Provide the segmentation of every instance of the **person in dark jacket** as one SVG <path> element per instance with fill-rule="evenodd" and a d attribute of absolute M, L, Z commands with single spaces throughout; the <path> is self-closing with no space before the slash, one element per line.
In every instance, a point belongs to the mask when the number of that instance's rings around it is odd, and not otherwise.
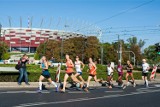
<path fill-rule="evenodd" d="M 28 82 L 28 76 L 26 68 L 26 64 L 29 60 L 28 56 L 25 54 L 23 56 L 18 63 L 20 64 L 20 66 L 19 73 L 20 73 L 18 81 L 18 85 L 21 85 L 21 83 L 24 75 L 26 85 L 30 85 Z"/>

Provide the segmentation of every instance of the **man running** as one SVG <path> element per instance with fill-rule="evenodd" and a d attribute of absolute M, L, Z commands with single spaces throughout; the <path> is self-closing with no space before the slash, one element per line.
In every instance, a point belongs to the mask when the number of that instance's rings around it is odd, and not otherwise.
<path fill-rule="evenodd" d="M 75 83 L 79 83 L 81 84 L 79 85 L 83 86 L 83 83 L 81 83 L 80 82 L 75 76 L 73 73 L 74 73 L 74 69 L 73 71 L 74 65 L 72 61 L 69 57 L 69 55 L 66 55 L 66 72 L 64 78 L 63 87 L 61 91 L 61 92 L 65 92 L 65 88 L 67 83 L 68 78 L 71 77 L 71 78 Z"/>
<path fill-rule="evenodd" d="M 129 81 L 128 77 L 130 76 L 132 80 L 133 84 L 133 88 L 134 87 L 136 86 L 135 81 L 134 79 L 132 69 L 133 71 L 133 67 L 129 60 L 127 62 L 127 69 L 126 78 L 127 86 L 129 86 Z"/>
<path fill-rule="evenodd" d="M 75 66 L 76 72 L 75 77 L 77 77 L 78 76 L 82 82 L 85 82 L 83 78 L 82 77 L 82 70 L 83 70 L 85 65 L 84 65 L 82 61 L 80 61 L 78 56 L 76 56 Z M 81 67 L 82 64 L 82 69 Z"/>
<path fill-rule="evenodd" d="M 43 56 L 41 60 L 42 60 L 42 62 L 40 66 L 41 69 L 42 67 L 42 73 L 40 77 L 39 78 L 39 90 L 37 91 L 41 92 L 42 90 L 42 81 L 46 78 L 50 83 L 51 84 L 55 86 L 56 87 L 56 91 L 58 91 L 58 87 L 56 83 L 53 81 L 52 80 L 50 74 L 48 70 L 49 64 L 48 66 L 48 62 L 45 56 Z"/>
<path fill-rule="evenodd" d="M 149 69 L 150 69 L 149 65 L 146 61 L 146 59 L 142 59 L 143 64 L 142 65 L 142 81 L 143 79 L 147 88 L 149 87 L 148 82 L 148 78 L 147 80 Z"/>
<path fill-rule="evenodd" d="M 89 71 L 89 74 L 87 82 L 87 87 L 89 87 L 89 84 L 92 78 L 94 78 L 95 83 L 96 82 L 100 82 L 99 78 L 98 80 L 96 75 L 97 73 L 96 72 L 97 68 L 95 64 L 92 59 L 93 58 L 89 58 L 89 66 L 88 64 L 89 68 L 87 71 L 88 73 Z"/>

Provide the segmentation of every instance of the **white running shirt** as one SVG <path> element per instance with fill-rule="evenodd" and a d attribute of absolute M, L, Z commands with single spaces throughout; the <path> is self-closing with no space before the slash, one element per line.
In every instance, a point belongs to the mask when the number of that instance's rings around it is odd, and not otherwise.
<path fill-rule="evenodd" d="M 143 65 L 142 63 L 142 67 L 143 71 L 141 72 L 145 73 L 148 73 L 149 64 L 148 63 L 144 63 Z"/>
<path fill-rule="evenodd" d="M 111 74 L 113 71 L 112 67 L 110 66 L 111 67 L 107 67 L 108 75 L 112 75 Z"/>
<path fill-rule="evenodd" d="M 82 62 L 78 61 L 79 62 L 75 61 L 75 68 L 77 72 L 82 72 L 81 69 L 81 63 Z"/>

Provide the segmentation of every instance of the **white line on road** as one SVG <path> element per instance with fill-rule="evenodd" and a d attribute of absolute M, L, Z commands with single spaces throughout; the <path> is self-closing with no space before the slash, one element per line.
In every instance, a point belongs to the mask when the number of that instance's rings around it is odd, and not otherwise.
<path fill-rule="evenodd" d="M 128 96 L 136 95 L 143 94 L 147 93 L 160 92 L 160 89 L 156 90 L 154 90 L 146 92 L 140 92 L 127 94 L 121 95 L 120 94 L 114 95 L 105 96 L 99 97 L 90 98 L 76 99 L 64 101 L 49 102 L 36 103 L 24 104 L 22 104 L 18 106 L 13 106 L 16 107 L 26 107 L 37 106 L 48 105 L 59 104 L 70 103 L 77 102 L 86 101 L 95 100 L 109 98 L 121 97 Z"/>
<path fill-rule="evenodd" d="M 73 92 L 75 91 L 71 92 L 67 92 L 69 93 L 73 93 L 71 94 L 76 93 L 74 94 L 79 93 L 77 94 L 82 93 L 90 93 L 90 92 L 78 91 Z"/>
<path fill-rule="evenodd" d="M 158 87 L 150 87 L 146 88 L 141 88 L 137 89 L 137 91 L 140 90 L 145 90 L 157 88 Z"/>
<path fill-rule="evenodd" d="M 24 93 L 26 91 L 8 91 L 4 92 L 0 92 L 0 94 L 9 93 Z"/>
<path fill-rule="evenodd" d="M 116 92 L 118 93 L 119 92 L 123 92 L 123 90 L 118 90 L 120 91 L 106 91 L 104 92 L 109 93 L 114 92 L 112 93 Z"/>
<path fill-rule="evenodd" d="M 156 85 L 154 86 L 156 87 L 160 87 L 160 84 Z"/>

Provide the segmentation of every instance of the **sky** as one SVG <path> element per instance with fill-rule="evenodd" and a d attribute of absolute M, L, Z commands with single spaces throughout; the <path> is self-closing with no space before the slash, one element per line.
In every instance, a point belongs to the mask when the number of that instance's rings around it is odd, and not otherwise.
<path fill-rule="evenodd" d="M 102 34 L 100 41 L 103 42 L 115 42 L 118 36 L 125 41 L 130 37 L 136 36 L 138 38 L 146 41 L 144 48 L 154 44 L 160 41 L 160 0 L 0 0 L 0 22 L 3 27 L 9 27 L 8 17 L 11 17 L 11 21 L 12 27 L 20 27 L 20 16 L 22 20 L 22 26 L 27 28 L 28 22 L 28 18 L 32 19 L 32 27 L 35 28 L 40 27 L 44 28 L 57 29 L 65 29 L 57 26 L 66 24 L 72 26 L 72 27 L 64 30 L 70 30 L 75 31 L 80 30 L 94 32 L 92 28 L 96 28 L 101 30 Z M 43 24 L 41 25 L 42 20 L 43 20 Z"/>

